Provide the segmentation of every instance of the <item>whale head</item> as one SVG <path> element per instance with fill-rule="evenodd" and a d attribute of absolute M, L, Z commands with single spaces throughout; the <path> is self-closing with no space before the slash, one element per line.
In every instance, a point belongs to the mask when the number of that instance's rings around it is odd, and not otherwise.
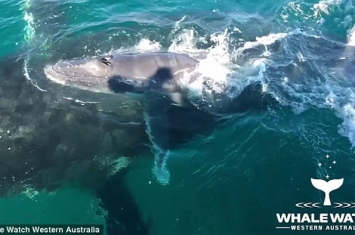
<path fill-rule="evenodd" d="M 66 86 L 70 86 L 85 90 L 95 91 L 105 93 L 111 93 L 108 88 L 107 84 L 110 78 L 116 74 L 115 69 L 120 69 L 116 67 L 118 67 L 118 63 L 113 64 L 111 61 L 112 56 L 105 56 L 101 57 L 96 57 L 85 59 L 78 59 L 66 61 L 60 61 L 52 65 L 48 65 L 44 68 L 44 72 L 47 78 L 56 83 L 61 84 Z"/>
<path fill-rule="evenodd" d="M 117 93 L 126 92 L 141 93 L 148 89 L 172 92 L 177 90 L 176 76 L 175 75 L 181 71 L 192 71 L 199 62 L 184 54 L 166 53 L 151 53 L 149 54 L 137 54 L 115 55 L 98 56 L 90 58 L 61 61 L 51 65 L 47 65 L 44 69 L 44 73 L 49 80 L 62 85 L 75 87 L 80 89 L 104 93 Z"/>

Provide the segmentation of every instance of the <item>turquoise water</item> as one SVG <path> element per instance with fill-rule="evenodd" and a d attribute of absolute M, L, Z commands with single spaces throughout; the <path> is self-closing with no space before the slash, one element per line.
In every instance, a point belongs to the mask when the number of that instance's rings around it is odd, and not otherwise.
<path fill-rule="evenodd" d="M 330 194 L 332 202 L 354 202 L 355 91 L 354 86 L 354 24 L 355 10 L 353 1 L 180 1 L 58 1 L 30 0 L 26 1 L 0 1 L 0 9 L 4 9 L 0 17 L 0 56 L 0 192 L 1 224 L 40 223 L 51 224 L 70 223 L 105 224 L 108 234 L 256 234 L 289 234 L 289 229 L 279 229 L 276 213 L 351 213 L 354 209 L 322 206 L 324 194 L 311 185 L 311 178 L 327 180 L 344 178 L 343 186 Z M 171 121 L 170 139 L 172 148 L 166 165 L 170 173 L 169 185 L 162 185 L 152 172 L 154 159 L 144 120 L 142 100 L 122 95 L 109 95 L 87 92 L 51 83 L 43 74 L 44 65 L 63 59 L 80 58 L 107 53 L 140 53 L 157 51 L 185 53 L 200 61 L 200 75 L 191 89 L 195 96 L 190 100 L 197 109 L 189 110 L 172 107 L 169 114 Z M 295 205 L 301 202 L 319 203 L 320 208 L 300 208 Z M 309 234 L 315 231 L 302 230 L 294 233 Z M 332 231 L 332 234 L 344 234 L 348 231 Z"/>

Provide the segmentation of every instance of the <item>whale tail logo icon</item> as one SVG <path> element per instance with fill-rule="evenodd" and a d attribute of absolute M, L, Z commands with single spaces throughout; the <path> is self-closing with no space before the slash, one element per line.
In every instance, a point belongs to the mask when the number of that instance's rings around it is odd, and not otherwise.
<path fill-rule="evenodd" d="M 320 179 L 315 179 L 311 178 L 311 182 L 313 186 L 317 189 L 322 191 L 325 193 L 325 197 L 323 205 L 325 206 L 329 206 L 331 205 L 330 196 L 329 197 L 330 192 L 331 192 L 341 187 L 343 183 L 344 179 L 343 178 L 339 179 L 334 179 L 327 182 L 327 181 Z"/>

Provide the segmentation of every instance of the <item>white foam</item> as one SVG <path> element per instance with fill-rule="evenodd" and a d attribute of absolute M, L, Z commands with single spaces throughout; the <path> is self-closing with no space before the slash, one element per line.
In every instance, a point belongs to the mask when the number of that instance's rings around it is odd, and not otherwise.
<path fill-rule="evenodd" d="M 31 5 L 31 0 L 28 0 L 24 1 L 19 10 L 23 10 L 24 17 L 23 18 L 26 23 L 24 30 L 24 39 L 27 43 L 31 43 L 35 38 L 36 34 L 35 25 L 35 20 L 33 15 L 29 10 L 29 9 Z M 40 87 L 39 86 L 35 80 L 30 77 L 29 68 L 28 64 L 30 59 L 28 55 L 24 61 L 24 65 L 23 69 L 24 75 L 29 82 L 40 91 L 45 92 L 46 90 Z"/>
<path fill-rule="evenodd" d="M 355 92 L 353 86 L 349 85 L 339 84 L 344 80 L 340 79 L 332 81 L 331 85 L 326 86 L 329 93 L 326 100 L 327 105 L 335 110 L 337 115 L 338 116 L 343 119 L 343 123 L 339 127 L 339 133 L 344 136 L 348 138 L 352 145 L 352 147 L 355 147 Z M 355 45 L 355 25 L 347 31 L 347 44 L 341 57 L 339 58 L 345 61 L 351 57 L 353 53 L 353 48 Z M 341 78 L 345 78 L 346 81 L 351 81 L 354 77 L 350 77 L 343 72 L 348 68 L 345 67 L 351 67 L 353 62 L 351 60 L 347 62 L 349 63 L 344 63 L 342 68 L 339 68 L 333 71 L 333 77 L 338 76 Z M 352 17 L 346 17 L 344 21 L 347 22 L 344 26 L 347 27 L 352 23 Z M 347 1 L 347 6 L 346 10 L 354 9 L 351 1 Z"/>
<path fill-rule="evenodd" d="M 194 82 L 190 83 L 191 76 L 186 76 L 182 81 L 183 86 L 189 90 L 193 95 L 198 96 L 202 94 L 202 90 L 204 87 L 203 83 L 207 81 L 211 82 L 214 92 L 220 93 L 224 91 L 224 87 L 228 84 L 228 80 L 232 72 L 233 66 L 237 67 L 231 63 L 231 54 L 229 50 L 229 34 L 227 30 L 223 32 L 210 35 L 210 40 L 213 44 L 209 49 L 200 49 L 196 46 L 198 42 L 205 42 L 206 38 L 200 37 L 193 29 L 185 29 L 173 40 L 168 50 L 169 52 L 182 53 L 188 54 L 193 57 L 199 60 L 199 64 L 193 75 Z"/>
<path fill-rule="evenodd" d="M 33 14 L 25 11 L 24 14 L 24 19 L 27 23 L 27 25 L 25 27 L 25 33 L 24 37 L 25 41 L 29 41 L 33 38 L 35 34 L 34 21 Z"/>
<path fill-rule="evenodd" d="M 355 146 L 355 109 L 353 105 L 354 104 L 349 103 L 345 105 L 340 109 L 338 110 L 340 115 L 344 120 L 339 130 L 341 135 L 347 136 L 352 144 L 352 148 L 353 147 Z"/>
<path fill-rule="evenodd" d="M 245 43 L 236 50 L 230 50 L 231 43 L 230 34 L 228 30 L 210 35 L 211 47 L 204 49 L 200 49 L 196 46 L 198 42 L 204 42 L 205 38 L 201 38 L 193 29 L 184 29 L 173 41 L 169 48 L 169 52 L 185 53 L 199 60 L 200 62 L 198 67 L 193 75 L 186 76 L 182 81 L 184 87 L 188 89 L 192 96 L 198 96 L 202 99 L 208 100 L 208 95 L 214 93 L 220 93 L 232 97 L 238 96 L 242 90 L 247 86 L 256 82 L 261 82 L 263 92 L 269 92 L 268 81 L 263 77 L 270 60 L 266 59 L 272 55 L 268 50 L 268 46 L 291 35 L 304 35 L 316 38 L 319 36 L 311 36 L 304 32 L 298 29 L 288 33 L 271 33 L 262 37 L 258 37 L 253 41 L 247 41 L 239 40 L 240 43 Z M 260 47 L 264 48 L 258 59 L 250 58 L 245 58 L 243 53 L 248 49 Z M 236 64 L 235 60 L 240 57 L 244 58 L 242 63 Z M 300 61 L 306 59 L 299 53 Z M 206 81 L 210 87 L 206 87 Z M 193 82 L 190 81 L 193 76 Z"/>
<path fill-rule="evenodd" d="M 40 193 L 35 189 L 36 188 L 32 185 L 27 184 L 22 188 L 24 188 L 22 192 L 22 194 L 26 195 L 28 198 L 32 199 Z"/>
<path fill-rule="evenodd" d="M 346 43 L 350 46 L 355 46 L 355 26 L 351 28 L 348 32 L 348 37 L 347 35 L 348 41 L 348 43 Z"/>
<path fill-rule="evenodd" d="M 276 41 L 286 37 L 289 34 L 285 33 L 272 33 L 266 36 L 258 37 L 257 36 L 255 41 L 247 42 L 245 43 L 243 47 L 237 49 L 237 53 L 239 54 L 243 52 L 244 50 L 257 47 L 258 46 L 267 46 L 272 44 L 276 42 Z"/>
<path fill-rule="evenodd" d="M 325 86 L 329 93 L 326 98 L 326 105 L 331 108 L 335 110 L 336 115 L 342 119 L 343 119 L 343 123 L 339 127 L 339 133 L 344 136 L 348 138 L 352 145 L 352 147 L 355 147 L 355 93 L 353 89 L 349 87 L 345 88 L 336 84 Z"/>
<path fill-rule="evenodd" d="M 352 146 L 355 147 L 355 92 L 353 87 L 349 85 L 349 81 L 339 78 L 338 73 L 332 76 L 324 74 L 326 81 L 317 81 L 313 78 L 306 80 L 301 84 L 295 84 L 287 81 L 288 79 L 282 83 L 282 89 L 285 94 L 279 93 L 275 93 L 279 101 L 284 105 L 290 106 L 296 114 L 302 112 L 312 105 L 319 108 L 328 108 L 334 111 L 337 116 L 343 120 L 339 127 L 339 134 L 348 138 Z M 275 92 L 275 90 L 271 91 Z"/>
<path fill-rule="evenodd" d="M 176 36 L 172 42 L 172 43 L 168 49 L 168 51 L 172 52 L 181 53 L 189 53 L 194 54 L 202 52 L 202 51 L 197 49 L 196 46 L 197 40 L 195 31 L 191 29 L 184 29 L 180 34 Z"/>
<path fill-rule="evenodd" d="M 32 13 L 28 11 L 31 5 L 31 0 L 25 0 L 19 9 L 24 11 L 24 15 L 23 19 L 26 21 L 26 25 L 24 31 L 25 31 L 24 38 L 26 42 L 28 42 L 34 38 L 35 32 L 35 27 L 34 18 Z"/>
<path fill-rule="evenodd" d="M 354 9 L 353 5 L 351 0 L 322 0 L 317 3 L 312 4 L 306 1 L 289 2 L 288 4 L 284 6 L 281 15 L 281 17 L 285 23 L 289 23 L 288 19 L 292 17 L 292 21 L 295 21 L 295 18 L 302 22 L 307 21 L 319 24 L 320 25 L 324 25 L 327 16 L 331 16 L 334 12 L 335 16 L 333 17 L 329 17 L 333 24 L 338 22 L 340 27 L 344 27 L 345 25 L 350 23 L 350 18 Z M 346 16 L 343 18 L 342 13 Z"/>
<path fill-rule="evenodd" d="M 319 16 L 323 13 L 328 14 L 330 13 L 329 8 L 329 6 L 336 4 L 336 2 L 340 2 L 339 3 L 342 1 L 334 0 L 330 0 L 326 1 L 320 1 L 320 2 L 313 5 L 314 14 L 315 16 Z"/>
<path fill-rule="evenodd" d="M 103 53 L 100 51 L 97 52 L 97 55 L 108 54 L 115 54 L 134 53 L 145 53 L 161 51 L 161 47 L 162 48 L 160 43 L 155 41 L 152 41 L 146 38 L 142 38 L 136 45 L 128 47 L 122 47 L 117 49 L 113 49 L 110 51 L 106 53 Z"/>
<path fill-rule="evenodd" d="M 139 51 L 140 52 L 148 52 L 159 51 L 161 50 L 161 46 L 159 42 L 153 41 L 151 41 L 148 39 L 142 38 L 137 46 L 135 46 L 135 50 Z"/>
<path fill-rule="evenodd" d="M 29 59 L 28 57 L 25 61 L 24 59 L 24 65 L 23 69 L 24 71 L 24 75 L 29 82 L 31 82 L 31 84 L 39 90 L 43 92 L 46 92 L 46 90 L 41 88 L 41 87 L 38 86 L 36 81 L 32 79 L 31 78 L 29 74 L 29 70 L 28 63 Z"/>

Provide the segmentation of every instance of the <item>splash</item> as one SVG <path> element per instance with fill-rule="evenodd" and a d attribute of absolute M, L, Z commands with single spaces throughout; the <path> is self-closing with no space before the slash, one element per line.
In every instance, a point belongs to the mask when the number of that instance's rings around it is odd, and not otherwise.
<path fill-rule="evenodd" d="M 330 80 L 326 86 L 328 93 L 326 100 L 326 104 L 330 107 L 336 111 L 337 116 L 341 118 L 343 122 L 339 127 L 339 133 L 343 136 L 347 137 L 351 143 L 353 149 L 355 146 L 355 93 L 353 80 L 352 73 L 347 72 L 347 70 L 352 71 L 352 67 L 354 67 L 353 56 L 354 49 L 355 43 L 355 25 L 347 32 L 347 43 L 343 52 L 339 59 L 344 61 L 343 66 L 333 72 L 333 78 L 338 78 Z M 353 8 L 351 1 L 347 1 L 348 6 Z"/>
<path fill-rule="evenodd" d="M 340 0 L 329 0 L 325 1 L 320 1 L 320 2 L 313 5 L 314 14 L 315 16 L 319 16 L 323 14 L 323 13 L 328 14 L 330 14 L 331 11 L 330 8 L 333 4 L 334 5 L 342 3 L 342 1 Z"/>
<path fill-rule="evenodd" d="M 334 82 L 333 82 L 325 87 L 328 92 L 326 97 L 325 102 L 327 106 L 335 111 L 336 115 L 344 121 L 339 126 L 339 134 L 348 138 L 352 146 L 355 147 L 355 90 L 351 87 L 346 88 Z"/>
<path fill-rule="evenodd" d="M 237 42 L 230 36 L 234 31 L 242 32 L 239 28 L 234 27 L 233 29 L 227 29 L 223 31 L 209 35 L 202 36 L 192 29 L 187 29 L 181 30 L 179 34 L 175 37 L 167 51 L 179 53 L 186 53 L 200 61 L 196 70 L 191 74 L 186 74 L 181 80 L 181 84 L 188 92 L 191 99 L 195 106 L 211 110 L 217 109 L 217 106 L 223 106 L 223 101 L 214 99 L 220 95 L 231 98 L 238 96 L 243 89 L 251 83 L 261 79 L 262 75 L 259 72 L 263 69 L 263 65 L 256 63 L 251 63 L 251 60 L 239 63 L 235 63 L 237 55 L 241 50 L 236 52 L 232 46 Z M 198 43 L 209 44 L 209 48 L 203 49 L 198 47 Z"/>
<path fill-rule="evenodd" d="M 40 193 L 33 187 L 35 186 L 27 184 L 23 186 L 23 189 L 22 194 L 26 195 L 28 198 L 32 199 L 38 195 Z"/>
<path fill-rule="evenodd" d="M 347 36 L 348 40 L 348 46 L 355 46 L 355 26 L 351 28 L 348 33 L 348 38 Z"/>
<path fill-rule="evenodd" d="M 148 40 L 150 39 L 141 39 L 139 43 L 134 49 L 139 52 L 148 52 L 159 51 L 161 50 L 161 46 L 159 42 L 153 41 Z"/>
<path fill-rule="evenodd" d="M 340 134 L 344 135 L 344 136 L 348 137 L 348 138 L 352 144 L 352 147 L 355 147 L 355 109 L 353 104 L 351 103 L 349 103 L 345 105 L 340 109 L 338 109 L 338 111 L 340 115 L 344 120 L 339 130 Z"/>
<path fill-rule="evenodd" d="M 324 108 L 329 108 L 333 110 L 335 114 L 343 120 L 339 128 L 339 134 L 348 138 L 353 147 L 355 147 L 355 94 L 351 74 L 353 74 L 346 71 L 351 71 L 354 66 L 352 59 L 353 50 L 351 43 L 346 44 L 338 43 L 316 35 L 307 34 L 306 32 L 294 31 L 277 39 L 284 43 L 283 51 L 279 55 L 275 54 L 272 55 L 272 60 L 265 60 L 264 64 L 266 67 L 263 80 L 267 87 L 266 91 L 270 94 L 282 105 L 290 107 L 295 114 L 299 114 L 307 110 L 311 107 Z M 325 44 L 331 56 L 324 58 L 322 53 L 321 55 L 313 54 L 321 51 Z M 276 78 L 274 73 L 269 75 L 269 66 L 273 69 L 277 69 L 278 73 Z M 332 61 L 340 61 L 336 63 L 332 62 L 332 66 L 321 64 L 329 59 Z M 289 62 L 285 62 L 288 53 L 292 53 L 293 57 Z M 291 48 L 286 45 L 297 44 L 297 48 Z M 296 39 L 295 35 L 302 35 L 302 39 Z M 352 37 L 350 32 L 348 36 L 350 42 Z M 342 47 L 343 53 L 337 53 Z M 307 53 L 309 56 L 304 56 L 302 52 Z"/>

